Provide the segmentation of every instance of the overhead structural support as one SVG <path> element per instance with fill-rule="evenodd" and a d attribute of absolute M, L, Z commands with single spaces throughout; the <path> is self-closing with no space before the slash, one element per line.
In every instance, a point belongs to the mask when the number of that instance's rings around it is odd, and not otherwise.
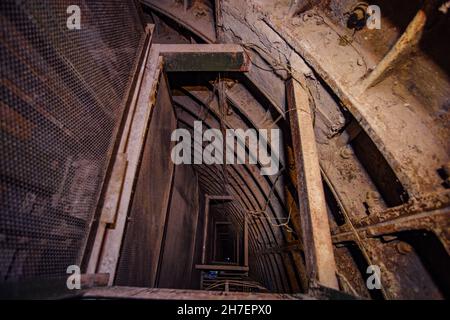
<path fill-rule="evenodd" d="M 165 71 L 169 72 L 247 72 L 249 69 L 249 60 L 242 46 L 234 44 L 166 44 L 162 45 L 153 45 L 159 49 L 161 55 L 164 59 Z"/>
<path fill-rule="evenodd" d="M 324 192 L 322 182 L 317 148 L 316 144 L 308 93 L 305 89 L 306 80 L 302 74 L 297 73 L 294 79 L 288 80 L 287 87 L 288 104 L 290 112 L 290 121 L 296 166 L 297 186 L 299 197 L 299 205 L 303 235 L 303 239 L 306 261 L 306 267 L 311 286 L 315 283 L 331 288 L 338 289 L 336 274 L 336 269 Z M 294 64 L 302 62 L 290 61 L 295 70 L 302 70 L 302 68 Z"/>

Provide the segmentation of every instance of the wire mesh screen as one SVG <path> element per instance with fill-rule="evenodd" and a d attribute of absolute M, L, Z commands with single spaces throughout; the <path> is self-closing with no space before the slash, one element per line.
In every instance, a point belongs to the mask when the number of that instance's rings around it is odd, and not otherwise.
<path fill-rule="evenodd" d="M 1 33 L 0 48 L 1 80 L 0 97 L 0 282 L 19 281 L 26 279 L 57 277 L 65 275 L 68 266 L 80 263 L 117 130 L 123 113 L 131 81 L 144 40 L 144 32 L 133 0 L 0 0 Z M 74 16 L 78 11 L 67 10 L 70 5 L 78 5 L 80 16 Z M 79 17 L 79 28 L 69 28 L 67 23 L 75 23 Z"/>

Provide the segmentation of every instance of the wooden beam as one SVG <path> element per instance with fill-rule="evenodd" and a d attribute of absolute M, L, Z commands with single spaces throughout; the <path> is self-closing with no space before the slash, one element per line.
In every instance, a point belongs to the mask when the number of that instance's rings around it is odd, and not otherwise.
<path fill-rule="evenodd" d="M 299 196 L 299 205 L 303 235 L 303 239 L 308 277 L 311 285 L 314 281 L 331 288 L 339 288 L 336 276 L 336 270 L 327 211 L 320 170 L 319 161 L 308 94 L 306 87 L 306 80 L 302 74 L 296 72 L 296 79 L 289 80 L 287 84 L 288 102 L 290 113 L 290 121 L 295 158 L 297 179 L 297 188 Z M 298 60 L 292 60 L 291 64 L 294 70 L 302 70 Z"/>
<path fill-rule="evenodd" d="M 168 72 L 221 72 L 248 72 L 250 64 L 249 60 L 242 46 L 233 44 L 163 44 L 161 45 L 153 45 L 158 47 L 160 52 L 164 59 L 165 71 Z"/>
<path fill-rule="evenodd" d="M 416 15 L 400 38 L 392 48 L 362 83 L 360 89 L 361 93 L 374 86 L 386 78 L 389 73 L 393 70 L 395 66 L 405 58 L 418 44 L 422 36 L 425 26 L 427 18 L 425 11 L 426 10 L 420 9 Z"/>
<path fill-rule="evenodd" d="M 114 224 L 107 228 L 100 240 L 102 241 L 100 256 L 91 258 L 99 260 L 95 263 L 91 263 L 88 272 L 110 273 L 109 285 L 112 285 L 114 280 L 118 262 L 128 213 L 132 200 L 132 195 L 138 169 L 139 162 L 142 154 L 145 141 L 145 133 L 150 123 L 151 116 L 151 112 L 156 102 L 156 95 L 159 81 L 161 77 L 162 69 L 162 59 L 156 51 L 151 47 L 148 53 L 142 69 L 143 74 L 139 84 L 136 88 L 134 95 L 133 102 L 127 117 L 124 130 L 122 134 L 118 152 L 126 154 L 127 165 L 126 169 Z M 114 166 L 119 165 L 115 163 Z"/>
<path fill-rule="evenodd" d="M 96 234 L 95 240 L 93 244 L 88 263 L 87 272 L 92 273 L 96 272 L 96 269 L 106 231 L 109 225 L 114 225 L 119 205 L 119 201 L 122 191 L 126 169 L 127 163 L 127 155 L 124 153 L 117 153 L 111 175 L 107 184 L 106 185 L 107 191 L 105 194 L 105 198 L 101 212 L 100 219 Z"/>
<path fill-rule="evenodd" d="M 118 137 L 120 140 L 119 148 L 116 153 L 112 164 L 112 172 L 110 177 L 104 184 L 103 188 L 106 189 L 105 195 L 94 240 L 87 261 L 86 273 L 96 273 L 100 263 L 101 250 L 113 250 L 112 259 L 114 266 L 118 259 L 118 249 L 107 242 L 106 237 L 108 233 L 108 227 L 115 228 L 118 221 L 118 227 L 116 236 L 120 238 L 119 243 L 119 248 L 123 234 L 122 225 L 124 225 L 124 215 L 127 216 L 125 210 L 128 210 L 128 205 L 131 199 L 127 198 L 131 193 L 132 186 L 125 181 L 133 178 L 129 176 L 129 171 L 134 169 L 134 164 L 132 160 L 129 168 L 129 156 L 133 157 L 135 154 L 129 154 L 131 150 L 127 148 L 132 129 L 134 115 L 138 107 L 139 93 L 141 86 L 147 90 L 151 90 L 152 82 L 146 78 L 147 65 L 151 50 L 151 46 L 154 29 L 154 25 L 147 25 L 145 30 L 146 34 L 145 46 L 143 50 L 142 60 L 139 66 L 135 86 L 132 93 L 132 99 L 130 103 L 130 108 L 127 113 L 123 130 Z M 111 272 L 110 284 L 111 285 L 115 274 Z M 159 77 L 161 67 L 154 70 L 159 75 L 154 78 Z M 158 63 L 162 63 L 159 57 L 154 55 L 154 59 L 158 59 Z M 135 128 L 143 125 L 146 129 L 146 124 L 139 123 Z M 110 273 L 109 269 L 103 273 Z M 143 104 L 142 109 L 147 107 Z"/>
<path fill-rule="evenodd" d="M 234 197 L 233 196 L 229 196 L 225 195 L 226 196 L 214 195 L 208 195 L 209 200 L 222 201 L 233 201 L 234 199 Z"/>
<path fill-rule="evenodd" d="M 225 271 L 238 271 L 245 272 L 249 271 L 249 268 L 247 266 L 227 265 L 212 265 L 198 264 L 194 267 L 198 270 L 206 270 Z"/>
<path fill-rule="evenodd" d="M 249 263 L 248 262 L 249 257 L 248 244 L 248 221 L 247 216 L 248 215 L 244 214 L 244 228 L 243 233 L 244 257 L 244 266 L 248 267 Z"/>
<path fill-rule="evenodd" d="M 303 246 L 301 242 L 302 241 L 296 240 L 294 241 L 288 242 L 285 244 L 266 248 L 258 251 L 253 254 L 256 256 L 260 255 L 273 254 L 286 252 L 297 251 L 301 251 Z"/>
<path fill-rule="evenodd" d="M 202 253 L 201 260 L 202 264 L 205 264 L 206 262 L 206 256 L 207 236 L 208 230 L 209 210 L 209 196 L 207 195 L 206 194 L 205 201 L 204 218 L 202 246 Z"/>
<path fill-rule="evenodd" d="M 214 291 L 194 290 L 172 289 L 149 288 L 129 287 L 107 287 L 105 288 L 94 288 L 86 290 L 83 294 L 83 298 L 100 298 L 113 299 L 124 298 L 137 299 L 160 300 L 218 300 L 222 299 L 231 300 L 283 300 L 281 299 L 293 300 L 312 299 L 312 298 L 298 294 L 294 296 L 286 294 L 259 293 L 245 292 L 230 292 Z"/>
<path fill-rule="evenodd" d="M 94 287 L 107 286 L 109 281 L 109 274 L 107 273 L 98 273 L 94 274 L 82 274 L 80 280 L 82 289 L 85 289 Z"/>

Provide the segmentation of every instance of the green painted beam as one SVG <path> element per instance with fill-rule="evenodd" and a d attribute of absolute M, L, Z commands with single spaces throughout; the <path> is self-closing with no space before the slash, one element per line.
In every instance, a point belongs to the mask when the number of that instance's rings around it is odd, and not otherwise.
<path fill-rule="evenodd" d="M 247 72 L 249 69 L 249 59 L 242 46 L 233 44 L 166 44 L 162 45 L 154 45 L 164 59 L 164 68 L 166 72 Z"/>

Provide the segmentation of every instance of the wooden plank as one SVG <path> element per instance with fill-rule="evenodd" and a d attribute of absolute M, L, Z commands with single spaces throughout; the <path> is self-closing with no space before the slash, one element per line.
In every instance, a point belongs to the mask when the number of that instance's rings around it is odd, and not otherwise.
<path fill-rule="evenodd" d="M 127 164 L 127 155 L 123 153 L 117 153 L 111 175 L 106 186 L 106 191 L 102 209 L 100 215 L 100 221 L 98 226 L 94 243 L 91 250 L 91 255 L 88 263 L 87 270 L 90 273 L 94 273 L 97 265 L 102 245 L 102 241 L 108 226 L 114 224 L 116 220 L 116 216 L 119 205 L 119 201 L 123 186 Z"/>
<path fill-rule="evenodd" d="M 244 250 L 243 248 L 244 254 L 244 266 L 248 267 L 249 263 L 248 262 L 249 258 L 248 241 L 248 219 L 246 214 L 244 214 L 244 225 L 243 238 L 243 242 Z"/>
<path fill-rule="evenodd" d="M 102 210 L 101 218 L 101 223 L 110 224 L 115 223 L 115 220 L 119 202 L 120 196 L 122 190 L 124 178 L 127 162 L 127 155 L 123 153 L 119 153 L 116 157 L 115 162 L 108 185 L 104 203 Z"/>
<path fill-rule="evenodd" d="M 385 78 L 403 58 L 417 46 L 422 37 L 427 19 L 425 11 L 421 8 L 416 15 L 400 38 L 392 48 L 363 82 L 360 87 L 361 93 L 374 86 Z"/>
<path fill-rule="evenodd" d="M 127 201 L 127 195 L 131 193 L 130 174 L 136 161 L 132 159 L 130 168 L 128 168 L 128 152 L 133 150 L 127 148 L 130 133 L 138 103 L 141 86 L 146 87 L 149 91 L 152 84 L 148 79 L 144 81 L 146 66 L 149 58 L 154 26 L 148 25 L 146 29 L 148 39 L 146 40 L 147 46 L 142 50 L 145 50 L 142 62 L 140 66 L 135 88 L 126 120 L 124 128 L 120 137 L 120 144 L 112 168 L 111 178 L 106 182 L 104 186 L 108 191 L 105 196 L 104 205 L 105 207 L 101 209 L 100 222 L 97 228 L 94 241 L 92 247 L 87 264 L 87 273 L 93 273 L 97 272 L 101 251 L 104 244 L 108 223 L 115 224 L 117 215 L 122 214 L 128 208 Z M 121 236 L 121 226 L 123 218 L 119 217 L 119 227 L 117 236 Z M 114 254 L 113 262 L 117 260 L 118 255 Z M 107 251 L 109 247 L 113 245 L 110 241 L 107 247 L 105 247 Z M 108 194 L 109 192 L 115 190 L 114 196 Z M 118 202 L 123 193 L 123 202 Z M 114 214 L 110 214 L 112 208 L 114 208 Z M 154 59 L 160 58 L 155 54 Z M 109 269 L 104 272 L 109 274 Z M 110 279 L 112 282 L 113 276 Z"/>
<path fill-rule="evenodd" d="M 212 265 L 196 264 L 195 268 L 198 270 L 202 270 L 229 271 L 236 271 L 245 272 L 249 271 L 249 267 L 247 266 L 227 265 Z"/>
<path fill-rule="evenodd" d="M 160 53 L 164 58 L 165 72 L 172 72 L 207 71 L 218 72 L 222 71 L 237 72 L 245 72 L 249 70 L 250 62 L 242 46 L 234 44 L 164 44 L 159 46 Z"/>
<path fill-rule="evenodd" d="M 150 115 L 156 101 L 156 91 L 162 69 L 162 59 L 157 52 L 151 48 L 146 64 L 146 68 L 142 82 L 140 87 L 138 99 L 134 110 L 130 110 L 130 116 L 127 120 L 126 126 L 130 131 L 125 131 L 118 149 L 127 154 L 128 165 L 126 171 L 123 189 L 121 196 L 115 226 L 111 229 L 107 229 L 103 242 L 102 251 L 97 268 L 97 272 L 108 273 L 111 275 L 109 284 L 112 285 L 116 270 L 128 211 L 131 203 L 132 195 L 132 191 L 135 181 L 138 165 L 142 152 L 144 143 L 145 133 L 149 125 Z"/>
<path fill-rule="evenodd" d="M 297 186 L 299 197 L 299 204 L 303 234 L 303 239 L 307 270 L 309 279 L 331 288 L 338 288 L 337 278 L 335 273 L 336 269 L 326 205 L 320 170 L 319 161 L 308 94 L 306 90 L 306 80 L 303 75 L 298 73 L 295 79 L 290 79 L 287 84 L 288 102 L 290 113 L 290 121 L 297 173 Z M 294 59 L 291 63 L 295 70 L 301 70 Z"/>
<path fill-rule="evenodd" d="M 83 298 L 99 298 L 114 299 L 123 298 L 138 299 L 161 300 L 284 300 L 308 300 L 313 298 L 299 294 L 294 296 L 286 294 L 258 293 L 244 292 L 229 292 L 213 291 L 191 290 L 164 289 L 154 288 L 119 287 L 118 287 L 110 287 L 106 288 L 94 288 L 87 290 L 83 293 Z"/>
<path fill-rule="evenodd" d="M 107 286 L 109 281 L 109 274 L 105 273 L 96 273 L 92 274 L 81 274 L 80 280 L 81 284 L 81 288 L 84 289 L 95 287 L 103 286 Z"/>
<path fill-rule="evenodd" d="M 225 201 L 231 201 L 236 200 L 232 197 L 234 196 L 226 196 L 214 195 L 210 195 L 208 196 L 210 200 Z"/>
<path fill-rule="evenodd" d="M 208 230 L 209 210 L 209 197 L 207 194 L 205 197 L 205 202 L 204 219 L 203 232 L 202 249 L 202 253 L 201 260 L 202 264 L 205 264 L 206 262 L 206 250 Z"/>

